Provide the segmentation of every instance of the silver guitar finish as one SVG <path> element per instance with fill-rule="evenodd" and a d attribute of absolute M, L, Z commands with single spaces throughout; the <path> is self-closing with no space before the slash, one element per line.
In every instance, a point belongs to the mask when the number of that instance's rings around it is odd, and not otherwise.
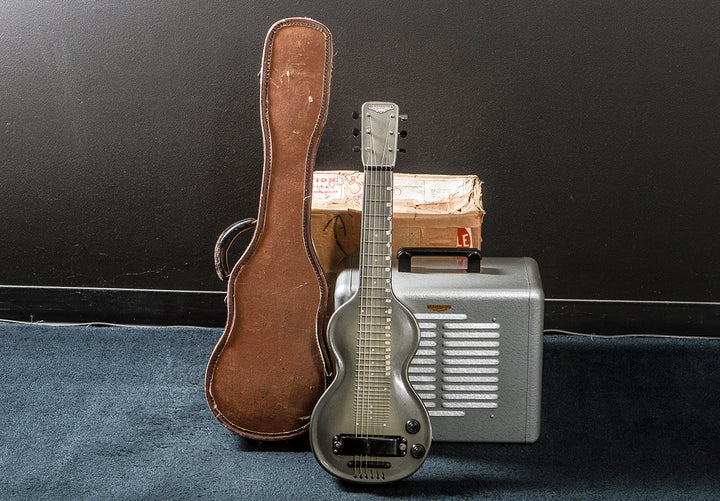
<path fill-rule="evenodd" d="M 397 104 L 386 102 L 368 102 L 363 105 L 361 130 L 363 164 L 365 168 L 360 252 L 359 285 L 357 293 L 333 314 L 328 325 L 327 342 L 336 367 L 336 377 L 316 405 L 311 417 L 309 434 L 313 453 L 324 469 L 340 478 L 354 482 L 379 483 L 399 480 L 413 474 L 423 463 L 429 449 L 432 435 L 430 421 L 426 408 L 409 383 L 407 370 L 419 344 L 420 334 L 416 321 L 408 309 L 398 301 L 392 291 L 392 173 L 397 151 L 399 117 Z"/>
<path fill-rule="evenodd" d="M 407 377 L 407 368 L 418 347 L 420 336 L 416 322 L 409 310 L 392 295 L 392 317 L 391 342 L 393 346 L 389 381 L 387 419 L 367 427 L 370 435 L 399 436 L 406 439 L 406 455 L 399 457 L 366 457 L 333 454 L 334 437 L 341 434 L 355 434 L 357 429 L 363 434 L 362 426 L 356 420 L 356 390 L 358 362 L 357 335 L 360 300 L 356 294 L 334 313 L 328 325 L 328 342 L 331 354 L 336 363 L 336 377 L 317 404 L 312 415 L 309 433 L 312 450 L 322 467 L 339 478 L 355 482 L 378 483 L 400 480 L 412 474 L 422 465 L 429 450 L 432 436 L 430 420 L 424 405 L 411 386 Z M 416 420 L 419 424 L 419 432 L 409 433 L 406 426 L 409 420 Z M 413 447 L 418 450 L 420 445 L 425 452 L 417 458 L 412 455 Z M 372 467 L 378 461 L 389 468 Z M 348 466 L 351 461 L 358 462 L 352 467 Z"/>

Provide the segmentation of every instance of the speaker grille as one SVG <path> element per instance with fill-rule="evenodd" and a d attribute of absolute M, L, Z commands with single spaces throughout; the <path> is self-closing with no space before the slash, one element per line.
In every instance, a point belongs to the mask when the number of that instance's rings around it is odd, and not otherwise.
<path fill-rule="evenodd" d="M 498 407 L 500 338 L 500 324 L 495 322 L 481 323 L 466 323 L 467 316 L 463 314 L 420 313 L 415 315 L 419 325 L 421 337 L 420 346 L 408 369 L 410 381 L 432 416 L 463 417 L 467 409 L 493 409 Z"/>

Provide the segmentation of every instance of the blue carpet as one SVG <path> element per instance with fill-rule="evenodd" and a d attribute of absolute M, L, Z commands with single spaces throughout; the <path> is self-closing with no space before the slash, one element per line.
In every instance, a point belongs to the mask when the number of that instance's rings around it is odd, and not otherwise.
<path fill-rule="evenodd" d="M 267 444 L 245 441 L 225 429 L 211 416 L 203 395 L 204 366 L 221 331 L 217 329 L 171 328 L 86 327 L 0 324 L 0 499 L 365 499 L 401 497 L 412 499 L 720 499 L 720 340 L 637 338 L 606 339 L 565 336 L 545 336 L 542 435 L 533 445 L 435 443 L 426 464 L 410 479 L 396 484 L 373 488 L 343 484 L 324 472 L 316 463 L 305 440 Z"/>

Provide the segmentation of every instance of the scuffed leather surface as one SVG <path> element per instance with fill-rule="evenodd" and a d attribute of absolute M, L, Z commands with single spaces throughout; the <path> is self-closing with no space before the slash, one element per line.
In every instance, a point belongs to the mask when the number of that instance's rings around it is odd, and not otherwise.
<path fill-rule="evenodd" d="M 330 372 L 322 330 L 327 301 L 327 285 L 313 248 L 309 230 L 313 166 L 318 144 L 327 115 L 332 57 L 331 33 L 321 23 L 305 18 L 292 18 L 280 21 L 271 27 L 266 39 L 261 77 L 261 113 L 265 157 L 263 181 L 256 229 L 250 244 L 232 271 L 228 287 L 228 315 L 226 327 L 210 359 L 206 375 L 206 393 L 211 410 L 224 425 L 236 433 L 255 439 L 285 439 L 302 433 L 306 430 L 313 407 L 326 387 Z"/>

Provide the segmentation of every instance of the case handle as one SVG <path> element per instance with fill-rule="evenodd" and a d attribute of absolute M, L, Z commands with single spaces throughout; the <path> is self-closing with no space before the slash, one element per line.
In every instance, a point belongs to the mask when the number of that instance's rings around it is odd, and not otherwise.
<path fill-rule="evenodd" d="M 397 253 L 398 265 L 398 271 L 403 272 L 411 272 L 411 260 L 413 256 L 433 256 L 437 257 L 454 256 L 467 257 L 467 272 L 472 273 L 480 273 L 482 255 L 480 250 L 476 248 L 451 248 L 429 247 L 408 247 L 399 249 Z"/>
<path fill-rule="evenodd" d="M 218 276 L 222 281 L 227 281 L 230 274 L 228 266 L 227 257 L 228 248 L 239 234 L 247 230 L 256 226 L 257 222 L 255 218 L 246 218 L 231 225 L 220 235 L 215 245 L 214 256 L 215 269 Z"/>

